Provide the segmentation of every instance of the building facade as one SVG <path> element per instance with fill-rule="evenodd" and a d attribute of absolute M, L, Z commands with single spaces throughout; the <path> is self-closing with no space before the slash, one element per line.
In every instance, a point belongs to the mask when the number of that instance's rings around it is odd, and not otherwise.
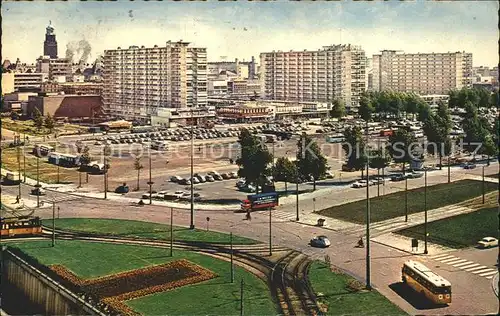
<path fill-rule="evenodd" d="M 48 75 L 48 80 L 55 81 L 60 83 L 72 80 L 71 61 L 66 58 L 58 58 L 54 59 L 49 56 L 42 56 L 37 59 L 36 68 L 37 73 L 44 73 Z"/>
<path fill-rule="evenodd" d="M 384 50 L 378 55 L 373 55 L 373 76 L 371 90 L 376 91 L 389 90 L 403 92 L 411 92 L 423 95 L 446 94 L 453 89 L 460 89 L 464 87 L 471 87 L 472 81 L 472 54 L 463 52 L 445 53 L 427 53 L 407 54 L 394 51 Z"/>
<path fill-rule="evenodd" d="M 40 73 L 2 73 L 2 93 L 9 93 L 21 90 L 25 88 L 41 88 L 42 84 L 48 80 L 48 74 Z"/>
<path fill-rule="evenodd" d="M 45 37 L 43 54 L 44 56 L 48 56 L 51 58 L 56 59 L 58 56 L 56 36 L 54 32 L 54 28 L 52 26 L 50 22 L 48 27 L 47 25 Z"/>
<path fill-rule="evenodd" d="M 206 54 L 206 48 L 194 48 L 188 47 L 189 43 L 180 41 L 174 42 L 168 41 L 164 47 L 155 46 L 150 48 L 131 46 L 127 49 L 106 50 L 103 59 L 103 101 L 105 111 L 121 117 L 132 118 L 146 118 L 157 114 L 157 108 L 175 108 L 198 107 L 207 105 Z"/>
<path fill-rule="evenodd" d="M 261 95 L 267 99 L 314 102 L 330 102 L 336 98 L 343 99 L 347 107 L 358 106 L 361 94 L 366 90 L 365 76 L 366 72 L 366 62 L 365 53 L 360 47 L 351 45 L 334 45 L 325 47 L 317 51 L 298 51 L 261 53 L 260 71 L 261 89 Z"/>

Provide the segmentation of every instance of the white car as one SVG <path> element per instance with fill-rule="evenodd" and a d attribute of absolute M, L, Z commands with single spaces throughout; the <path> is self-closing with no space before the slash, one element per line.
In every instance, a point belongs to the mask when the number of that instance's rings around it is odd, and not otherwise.
<path fill-rule="evenodd" d="M 178 198 L 180 198 L 186 193 L 183 191 L 175 191 L 173 195 L 174 195 Z"/>
<path fill-rule="evenodd" d="M 369 182 L 369 185 L 372 185 L 372 181 L 368 182 L 366 181 L 368 180 L 360 180 L 352 184 L 352 187 L 355 188 L 359 188 L 366 187 L 368 184 Z"/>
<path fill-rule="evenodd" d="M 497 239 L 493 237 L 484 237 L 484 238 L 479 241 L 478 240 L 477 247 L 480 248 L 487 248 L 494 247 L 498 246 L 498 239 Z"/>

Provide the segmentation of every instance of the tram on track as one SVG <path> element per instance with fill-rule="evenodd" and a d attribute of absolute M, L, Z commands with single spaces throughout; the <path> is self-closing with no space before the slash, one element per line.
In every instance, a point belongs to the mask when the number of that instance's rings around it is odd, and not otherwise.
<path fill-rule="evenodd" d="M 4 217 L 0 218 L 0 228 L 1 226 L 0 234 L 1 238 L 16 237 L 29 237 L 42 235 L 42 221 L 39 217 L 27 216 L 20 216 L 18 217 Z"/>

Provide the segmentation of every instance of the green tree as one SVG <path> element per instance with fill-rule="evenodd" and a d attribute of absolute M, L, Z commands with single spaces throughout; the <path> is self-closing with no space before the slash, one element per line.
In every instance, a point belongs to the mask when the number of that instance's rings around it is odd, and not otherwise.
<path fill-rule="evenodd" d="M 44 121 L 43 117 L 41 114 L 41 113 L 38 108 L 35 108 L 33 114 L 33 119 L 34 123 L 37 128 L 37 129 L 41 129 L 43 127 Z"/>
<path fill-rule="evenodd" d="M 438 155 L 439 159 L 439 168 L 442 169 L 442 157 L 450 154 L 451 146 L 451 140 L 449 134 L 451 127 L 451 118 L 449 123 L 446 121 L 450 118 L 443 117 L 438 114 L 432 114 L 425 122 L 423 128 L 425 134 L 429 143 L 427 146 L 427 152 L 433 155 Z"/>
<path fill-rule="evenodd" d="M 87 146 L 83 146 L 83 149 L 81 149 L 79 161 L 81 170 L 82 166 L 87 166 L 92 160 L 90 153 L 90 148 Z M 86 173 L 86 181 L 88 184 L 88 173 Z"/>
<path fill-rule="evenodd" d="M 363 174 L 364 167 L 366 166 L 365 144 L 365 140 L 363 136 L 361 128 L 357 126 L 345 128 L 344 135 L 345 141 L 342 146 L 343 149 L 346 155 L 346 165 L 348 169 L 352 169 L 357 171 L 361 170 Z"/>
<path fill-rule="evenodd" d="M 421 122 L 425 122 L 431 114 L 431 110 L 429 105 L 427 103 L 423 102 L 418 104 L 418 117 L 417 119 Z"/>
<path fill-rule="evenodd" d="M 417 154 L 415 150 L 417 148 L 413 148 L 412 145 L 416 144 L 416 138 L 412 134 L 405 130 L 399 129 L 390 136 L 388 140 L 389 144 L 387 149 L 389 154 L 396 163 L 401 163 L 403 168 L 403 174 L 405 171 L 405 164 L 410 163 Z"/>
<path fill-rule="evenodd" d="M 374 107 L 372 103 L 371 97 L 367 95 L 363 95 L 360 100 L 360 103 L 358 111 L 360 116 L 363 120 L 367 121 L 371 120 L 372 116 L 376 109 Z"/>
<path fill-rule="evenodd" d="M 333 100 L 332 104 L 331 117 L 337 118 L 341 119 L 344 115 L 345 116 L 346 111 L 344 101 L 341 99 L 337 98 Z"/>
<path fill-rule="evenodd" d="M 139 191 L 140 187 L 140 169 L 141 171 L 144 167 L 141 163 L 141 158 L 140 153 L 137 153 L 135 158 L 134 161 L 134 168 L 137 172 L 137 180 L 136 191 Z"/>
<path fill-rule="evenodd" d="M 44 123 L 46 128 L 49 129 L 50 133 L 51 133 L 55 126 L 55 121 L 53 117 L 49 114 L 48 114 L 45 119 L 45 121 Z"/>
<path fill-rule="evenodd" d="M 274 176 L 275 181 L 281 181 L 285 182 L 285 194 L 287 191 L 287 183 L 296 180 L 297 174 L 297 165 L 286 157 L 281 157 L 277 159 L 276 163 L 273 178 Z"/>
<path fill-rule="evenodd" d="M 316 142 L 309 136 L 303 133 L 299 140 L 297 144 L 298 148 L 297 155 L 297 165 L 299 174 L 301 177 L 306 179 L 312 177 L 313 179 L 313 190 L 317 189 L 316 188 L 316 181 L 326 174 L 328 167 L 327 161 Z"/>
<path fill-rule="evenodd" d="M 477 88 L 478 102 L 478 107 L 483 108 L 489 108 L 490 106 L 491 97 L 491 93 L 487 90 L 483 88 L 479 88 L 478 90 Z"/>
<path fill-rule="evenodd" d="M 265 181 L 266 176 L 270 175 L 271 171 L 269 165 L 272 161 L 272 156 L 265 145 L 256 137 L 250 133 L 247 129 L 243 129 L 240 134 L 238 142 L 239 142 L 241 149 L 241 156 L 236 161 L 237 165 L 239 166 L 238 175 L 244 178 L 247 184 L 252 184 L 256 186 L 257 194 L 260 185 Z"/>

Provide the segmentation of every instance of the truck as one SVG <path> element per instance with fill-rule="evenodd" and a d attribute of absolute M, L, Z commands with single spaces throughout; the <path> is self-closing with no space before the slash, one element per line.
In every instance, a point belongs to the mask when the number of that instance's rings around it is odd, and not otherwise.
<path fill-rule="evenodd" d="M 268 192 L 270 193 L 265 193 L 250 195 L 248 195 L 246 199 L 241 202 L 241 210 L 246 212 L 247 211 L 252 211 L 262 209 L 270 209 L 275 207 L 279 205 L 279 198 L 278 193 L 274 192 Z"/>

